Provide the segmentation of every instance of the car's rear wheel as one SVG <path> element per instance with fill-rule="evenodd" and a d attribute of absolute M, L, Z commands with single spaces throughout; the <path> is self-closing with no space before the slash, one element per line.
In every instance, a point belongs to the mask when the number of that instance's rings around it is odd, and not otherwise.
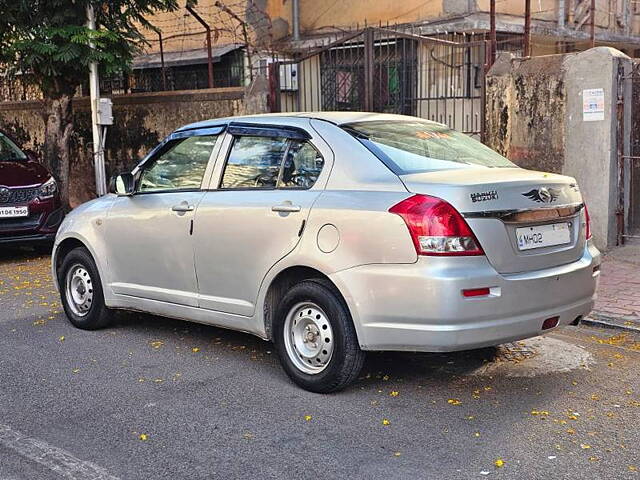
<path fill-rule="evenodd" d="M 343 389 L 357 377 L 363 365 L 365 354 L 360 349 L 350 314 L 343 300 L 329 282 L 318 279 L 311 279 L 302 282 L 292 287 L 280 302 L 274 327 L 274 338 L 282 366 L 291 379 L 298 385 L 307 390 L 320 393 L 329 393 Z"/>
<path fill-rule="evenodd" d="M 110 320 L 109 310 L 106 308 L 99 274 L 92 256 L 85 248 L 79 247 L 68 253 L 64 258 L 58 272 L 58 278 L 64 310 L 71 323 L 78 328 L 89 330 L 94 330 L 107 326 Z"/>

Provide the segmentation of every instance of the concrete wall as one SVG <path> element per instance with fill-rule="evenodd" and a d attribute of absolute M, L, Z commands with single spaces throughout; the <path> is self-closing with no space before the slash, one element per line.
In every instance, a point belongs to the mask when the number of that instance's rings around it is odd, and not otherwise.
<path fill-rule="evenodd" d="M 258 113 L 266 111 L 266 81 L 258 79 L 246 92 L 243 88 L 233 88 L 114 96 L 114 125 L 108 129 L 106 148 L 106 163 L 108 179 L 111 174 L 129 169 L 163 138 L 177 128 L 185 124 L 206 119 L 249 113 Z M 95 185 L 90 144 L 92 140 L 89 102 L 87 97 L 74 99 L 73 103 L 75 127 L 73 138 L 72 178 L 70 193 L 72 205 L 81 203 L 95 196 Z M 0 128 L 14 137 L 25 147 L 41 153 L 45 126 L 40 101 L 0 103 Z"/>
<path fill-rule="evenodd" d="M 600 248 L 605 249 L 615 245 L 617 237 L 617 221 L 616 214 L 618 194 L 617 179 L 618 145 L 618 122 L 617 105 L 619 83 L 618 74 L 631 68 L 631 60 L 619 51 L 605 47 L 599 47 L 581 53 L 518 59 L 502 54 L 487 75 L 486 132 L 486 143 L 519 165 L 527 168 L 564 174 L 576 178 L 589 209 L 595 242 Z M 583 121 L 583 90 L 598 88 L 604 89 L 604 120 Z M 625 109 L 630 110 L 631 95 L 624 97 Z M 620 151 L 628 148 L 621 144 Z"/>

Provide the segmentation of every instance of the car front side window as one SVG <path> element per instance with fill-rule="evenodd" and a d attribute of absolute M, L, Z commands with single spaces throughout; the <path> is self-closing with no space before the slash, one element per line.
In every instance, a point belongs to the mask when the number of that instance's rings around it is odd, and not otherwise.
<path fill-rule="evenodd" d="M 138 190 L 143 193 L 182 190 L 195 190 L 200 189 L 206 168 L 217 139 L 217 134 L 208 136 L 193 136 L 171 142 L 165 146 L 159 155 L 143 168 L 140 178 Z"/>

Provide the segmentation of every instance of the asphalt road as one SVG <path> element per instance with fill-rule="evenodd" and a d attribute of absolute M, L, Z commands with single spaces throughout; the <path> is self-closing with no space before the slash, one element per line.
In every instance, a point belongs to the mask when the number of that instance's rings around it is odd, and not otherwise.
<path fill-rule="evenodd" d="M 25 251 L 5 251 L 0 251 L 0 479 L 178 479 L 251 478 L 270 479 L 396 478 L 441 479 L 493 478 L 550 479 L 609 479 L 640 478 L 640 339 L 579 327 L 568 327 L 542 339 L 502 348 L 452 354 L 370 354 L 358 383 L 342 393 L 324 396 L 305 392 L 291 384 L 281 369 L 271 345 L 248 335 L 151 316 L 119 314 L 113 327 L 93 333 L 76 330 L 66 321 L 50 279 L 48 259 Z"/>

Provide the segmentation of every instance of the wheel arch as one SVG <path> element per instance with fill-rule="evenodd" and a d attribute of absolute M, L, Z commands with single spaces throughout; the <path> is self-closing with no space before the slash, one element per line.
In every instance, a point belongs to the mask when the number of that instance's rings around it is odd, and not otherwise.
<path fill-rule="evenodd" d="M 58 280 L 58 270 L 61 266 L 66 256 L 73 250 L 80 247 L 85 248 L 91 255 L 96 265 L 102 283 L 103 291 L 105 291 L 105 281 L 101 266 L 95 253 L 86 240 L 78 236 L 72 236 L 70 235 L 57 242 L 52 253 L 52 276 L 56 286 L 60 291 L 60 286 Z"/>
<path fill-rule="evenodd" d="M 302 281 L 312 279 L 317 279 L 336 293 L 349 311 L 357 334 L 358 328 L 349 304 L 336 284 L 325 274 L 316 268 L 303 265 L 294 265 L 283 269 L 275 275 L 267 288 L 263 304 L 263 312 L 264 330 L 268 340 L 273 340 L 273 324 L 276 310 L 279 302 L 290 288 L 294 285 Z"/>

